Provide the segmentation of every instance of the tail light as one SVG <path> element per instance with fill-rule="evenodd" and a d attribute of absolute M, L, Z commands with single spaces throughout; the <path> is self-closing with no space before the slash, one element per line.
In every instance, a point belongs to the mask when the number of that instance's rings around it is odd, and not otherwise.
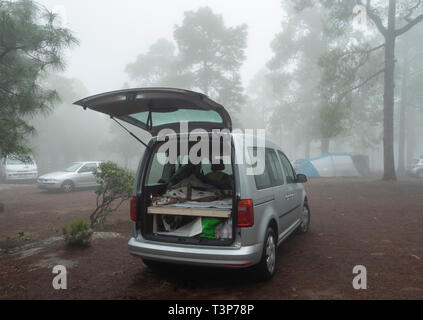
<path fill-rule="evenodd" d="M 240 200 L 238 204 L 238 215 L 237 213 L 238 219 L 238 227 L 252 227 L 254 224 L 254 212 L 253 201 L 251 200 Z"/>
<path fill-rule="evenodd" d="M 132 221 L 136 221 L 137 219 L 137 198 L 135 197 L 131 197 L 130 202 L 130 217 Z"/>

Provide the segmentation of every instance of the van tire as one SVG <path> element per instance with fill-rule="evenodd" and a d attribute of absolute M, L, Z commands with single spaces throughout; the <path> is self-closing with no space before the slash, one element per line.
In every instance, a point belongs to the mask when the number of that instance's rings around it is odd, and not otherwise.
<path fill-rule="evenodd" d="M 257 275 L 259 279 L 264 281 L 269 280 L 273 277 L 276 271 L 277 261 L 277 239 L 276 234 L 274 229 L 269 226 L 266 232 L 266 235 L 264 240 L 262 257 L 260 263 L 256 267 Z"/>
<path fill-rule="evenodd" d="M 309 231 L 310 219 L 310 210 L 307 202 L 304 203 L 301 219 L 303 219 L 302 220 L 301 224 L 298 226 L 297 230 L 297 234 L 304 234 L 308 232 Z"/>
<path fill-rule="evenodd" d="M 73 191 L 74 189 L 74 183 L 71 181 L 70 180 L 63 182 L 63 183 L 61 187 L 61 190 L 66 193 L 69 193 Z"/>

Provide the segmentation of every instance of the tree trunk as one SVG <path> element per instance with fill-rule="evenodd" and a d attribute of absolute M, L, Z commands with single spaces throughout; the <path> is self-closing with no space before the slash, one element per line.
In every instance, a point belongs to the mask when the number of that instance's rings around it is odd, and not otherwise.
<path fill-rule="evenodd" d="M 305 143 L 305 157 L 306 159 L 310 159 L 311 151 L 310 149 L 311 145 L 311 141 L 306 138 Z"/>
<path fill-rule="evenodd" d="M 413 108 L 409 108 L 408 113 L 407 131 L 406 132 L 407 147 L 406 151 L 407 157 L 407 162 L 411 161 L 415 156 L 416 150 L 415 146 L 417 145 L 416 137 L 418 137 L 416 130 L 416 119 L 417 115 L 415 109 Z"/>
<path fill-rule="evenodd" d="M 321 152 L 324 153 L 328 153 L 330 148 L 330 139 L 328 138 L 322 138 L 321 143 Z"/>
<path fill-rule="evenodd" d="M 394 98 L 395 82 L 394 78 L 395 68 L 395 44 L 396 40 L 395 27 L 396 0 L 389 0 L 389 10 L 388 27 L 386 35 L 385 54 L 384 92 L 384 173 L 383 180 L 396 180 L 394 153 Z"/>
<path fill-rule="evenodd" d="M 406 138 L 406 124 L 407 100 L 408 96 L 407 89 L 408 91 L 409 61 L 409 51 L 408 42 L 409 41 L 405 40 L 405 51 L 402 80 L 401 89 L 400 119 L 399 126 L 399 138 L 398 142 L 399 146 L 398 161 L 398 175 L 404 175 L 406 171 L 405 162 Z"/>

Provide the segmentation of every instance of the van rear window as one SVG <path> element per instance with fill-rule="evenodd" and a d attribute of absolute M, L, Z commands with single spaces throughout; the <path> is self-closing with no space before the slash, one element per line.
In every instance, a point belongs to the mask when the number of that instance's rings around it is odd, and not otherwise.
<path fill-rule="evenodd" d="M 179 155 L 177 158 L 177 164 L 171 164 L 169 163 L 163 164 L 163 159 L 167 158 L 166 154 L 157 152 L 160 146 L 157 146 L 156 150 L 153 156 L 151 161 L 147 172 L 147 176 L 145 185 L 150 186 L 161 184 L 168 184 L 173 176 L 178 172 L 184 170 L 185 167 L 194 165 L 188 163 L 188 157 Z M 217 170 L 229 176 L 233 176 L 232 164 L 225 161 L 225 164 L 215 165 L 217 166 L 211 164 L 211 160 L 207 157 L 202 160 L 202 163 L 195 166 L 192 171 L 202 176 L 205 176 Z M 223 157 L 221 157 L 219 161 L 223 162 Z"/>
<path fill-rule="evenodd" d="M 152 112 L 151 119 L 151 125 L 155 127 L 172 123 L 185 122 L 206 122 L 211 123 L 222 124 L 223 122 L 222 118 L 216 111 L 212 110 L 200 110 L 184 109 L 180 109 L 175 111 L 169 112 Z M 148 123 L 149 112 L 143 112 L 139 113 L 133 114 L 127 116 L 146 124 Z"/>

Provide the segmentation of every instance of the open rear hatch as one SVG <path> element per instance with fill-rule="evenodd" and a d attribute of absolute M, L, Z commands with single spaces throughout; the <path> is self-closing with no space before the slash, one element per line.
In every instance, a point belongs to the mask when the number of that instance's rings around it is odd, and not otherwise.
<path fill-rule="evenodd" d="M 73 104 L 109 115 L 114 118 L 119 119 L 141 128 L 156 136 L 163 129 L 171 129 L 176 132 L 180 132 L 180 122 L 187 122 L 189 131 L 197 128 L 206 129 L 227 129 L 232 130 L 232 124 L 230 116 L 224 107 L 202 94 L 180 89 L 158 88 L 146 88 L 142 89 L 130 89 L 110 92 L 93 96 L 78 101 Z"/>

